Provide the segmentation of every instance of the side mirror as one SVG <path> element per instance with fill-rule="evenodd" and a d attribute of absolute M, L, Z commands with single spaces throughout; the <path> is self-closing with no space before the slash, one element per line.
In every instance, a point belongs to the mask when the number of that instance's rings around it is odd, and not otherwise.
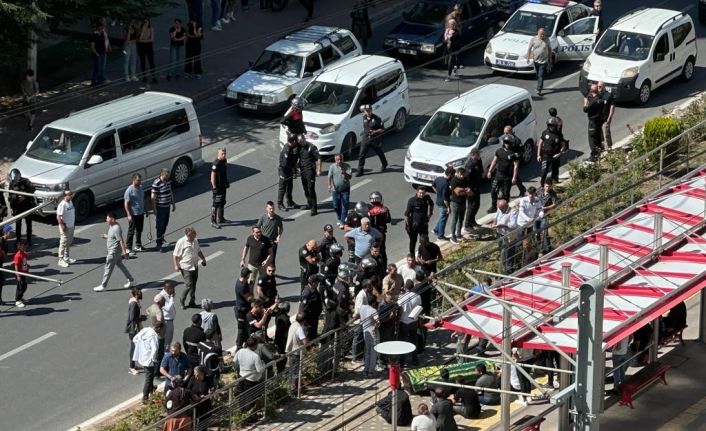
<path fill-rule="evenodd" d="M 95 165 L 100 164 L 103 162 L 102 156 L 95 154 L 96 155 L 92 155 L 88 160 L 86 164 L 87 167 Z"/>
<path fill-rule="evenodd" d="M 26 150 L 28 150 L 32 144 L 33 141 L 31 140 L 29 140 L 26 146 Z"/>
<path fill-rule="evenodd" d="M 663 53 L 657 53 L 655 56 L 655 62 L 659 62 L 664 61 L 665 57 Z"/>
<path fill-rule="evenodd" d="M 499 139 L 496 137 L 492 137 L 488 139 L 487 142 L 488 145 L 495 145 L 499 144 Z"/>

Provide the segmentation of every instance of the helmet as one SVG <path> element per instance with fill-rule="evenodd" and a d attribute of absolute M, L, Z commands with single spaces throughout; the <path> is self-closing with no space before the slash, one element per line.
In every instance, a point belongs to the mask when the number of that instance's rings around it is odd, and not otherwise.
<path fill-rule="evenodd" d="M 549 115 L 553 117 L 557 116 L 558 112 L 556 108 L 554 107 L 550 107 L 548 110 Z"/>
<path fill-rule="evenodd" d="M 366 257 L 361 260 L 361 268 L 364 270 L 374 270 L 377 266 L 377 262 L 373 259 L 369 257 Z"/>
<path fill-rule="evenodd" d="M 355 208 L 355 213 L 361 217 L 364 217 L 368 215 L 369 209 L 369 204 L 363 201 L 360 201 L 356 203 Z"/>
<path fill-rule="evenodd" d="M 372 106 L 369 104 L 362 104 L 364 105 L 360 105 L 360 111 L 363 112 L 368 111 L 372 111 Z"/>
<path fill-rule="evenodd" d="M 14 183 L 18 181 L 22 178 L 20 171 L 16 168 L 14 168 L 9 171 L 8 175 L 9 183 L 13 184 Z"/>
<path fill-rule="evenodd" d="M 332 256 L 340 257 L 343 253 L 343 248 L 340 244 L 336 243 L 330 244 L 329 251 Z"/>
<path fill-rule="evenodd" d="M 323 228 L 324 231 L 333 231 L 333 227 L 332 224 L 325 224 Z"/>
<path fill-rule="evenodd" d="M 298 97 L 294 97 L 291 102 L 291 105 L 296 108 L 301 109 L 304 107 L 304 101 L 302 98 Z"/>
<path fill-rule="evenodd" d="M 288 313 L 290 310 L 290 303 L 285 301 L 286 302 L 280 302 L 278 305 L 278 309 L 279 309 Z"/>
<path fill-rule="evenodd" d="M 307 143 L 307 142 L 304 135 L 303 134 L 299 134 L 298 136 L 297 134 L 297 141 L 299 145 L 305 146 Z"/>
<path fill-rule="evenodd" d="M 546 123 L 548 127 L 558 127 L 558 121 L 556 117 L 549 117 Z"/>
<path fill-rule="evenodd" d="M 357 267 L 353 264 L 349 262 L 344 262 L 339 265 L 337 274 L 339 278 L 340 278 L 345 282 L 349 284 L 353 282 L 355 276 L 358 271 Z"/>
<path fill-rule="evenodd" d="M 371 203 L 381 203 L 383 202 L 383 198 L 381 193 L 379 191 L 375 191 L 371 193 L 370 192 L 369 199 Z"/>

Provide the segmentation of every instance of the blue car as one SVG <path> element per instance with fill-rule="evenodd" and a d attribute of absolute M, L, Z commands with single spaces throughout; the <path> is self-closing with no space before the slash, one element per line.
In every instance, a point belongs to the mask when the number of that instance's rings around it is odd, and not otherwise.
<path fill-rule="evenodd" d="M 506 0 L 421 0 L 410 9 L 403 13 L 403 22 L 396 26 L 386 37 L 383 42 L 384 48 L 388 50 L 388 54 L 406 56 L 427 60 L 443 56 L 443 44 L 444 22 L 448 14 L 452 11 L 455 4 L 460 4 L 462 8 L 460 19 L 461 19 L 460 46 L 469 47 L 479 45 L 491 39 L 501 26 L 501 22 L 509 16 L 522 1 Z"/>

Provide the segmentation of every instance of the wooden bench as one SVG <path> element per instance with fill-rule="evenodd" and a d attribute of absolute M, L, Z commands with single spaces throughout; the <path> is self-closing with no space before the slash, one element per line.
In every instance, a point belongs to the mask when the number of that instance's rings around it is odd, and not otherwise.
<path fill-rule="evenodd" d="M 689 326 L 687 325 L 680 329 L 676 329 L 668 332 L 665 332 L 662 336 L 661 344 L 664 345 L 677 341 L 679 341 L 682 346 L 686 345 L 683 339 L 683 331 Z"/>
<path fill-rule="evenodd" d="M 628 377 L 620 384 L 620 388 L 621 398 L 619 402 L 621 406 L 627 405 L 634 409 L 632 401 L 636 394 L 647 387 L 651 384 L 659 379 L 665 385 L 667 385 L 666 377 L 666 373 L 671 367 L 671 365 L 654 362 L 646 366 L 636 374 Z"/>
<path fill-rule="evenodd" d="M 525 415 L 517 421 L 510 426 L 513 428 L 522 426 L 526 423 L 535 418 L 535 415 Z M 541 418 L 538 422 L 534 423 L 533 424 L 522 428 L 522 431 L 540 431 L 541 423 L 545 421 L 545 418 Z"/>

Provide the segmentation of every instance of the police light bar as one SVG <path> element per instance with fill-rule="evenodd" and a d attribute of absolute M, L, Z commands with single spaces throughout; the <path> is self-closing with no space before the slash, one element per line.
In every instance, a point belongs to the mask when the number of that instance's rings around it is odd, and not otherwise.
<path fill-rule="evenodd" d="M 563 7 L 567 6 L 569 2 L 569 0 L 528 0 L 528 3 L 540 4 L 553 5 L 551 6 Z"/>

